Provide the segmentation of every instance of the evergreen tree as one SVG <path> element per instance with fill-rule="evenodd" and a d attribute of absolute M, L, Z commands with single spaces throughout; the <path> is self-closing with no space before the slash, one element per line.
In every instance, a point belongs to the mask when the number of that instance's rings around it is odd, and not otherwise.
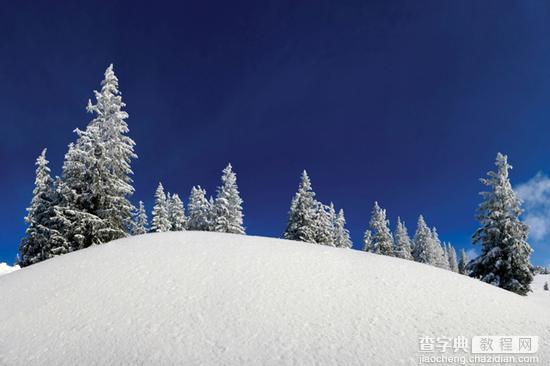
<path fill-rule="evenodd" d="M 398 216 L 396 228 L 394 234 L 394 238 L 395 244 L 394 253 L 396 257 L 405 259 L 409 260 L 413 260 L 411 252 L 412 248 L 411 247 L 411 240 L 409 237 L 407 229 L 404 223 L 403 223 Z"/>
<path fill-rule="evenodd" d="M 413 239 L 414 246 L 412 254 L 415 261 L 431 265 L 435 265 L 437 260 L 437 256 L 434 242 L 432 232 L 428 227 L 422 215 L 418 217 L 417 229 Z"/>
<path fill-rule="evenodd" d="M 65 237 L 69 240 L 72 251 L 94 244 L 104 243 L 127 235 L 133 209 L 128 197 L 133 194 L 130 163 L 136 156 L 133 150 L 134 142 L 127 136 L 128 128 L 126 121 L 128 114 L 122 110 L 125 106 L 118 90 L 118 81 L 111 64 L 106 71 L 100 92 L 95 91 L 96 105 L 88 101 L 87 111 L 95 115 L 84 131 L 75 130 L 78 136 L 76 143 L 70 144 L 63 166 L 63 179 L 58 186 L 58 190 L 62 196 L 61 211 L 63 215 Z"/>
<path fill-rule="evenodd" d="M 167 204 L 168 206 L 168 214 L 171 225 L 171 231 L 184 231 L 186 228 L 187 219 L 185 213 L 184 205 L 178 194 L 174 194 L 169 196 Z"/>
<path fill-rule="evenodd" d="M 198 231 L 210 231 L 212 224 L 212 203 L 206 199 L 206 191 L 199 186 L 197 186 L 192 188 L 189 199 L 188 208 L 188 215 L 187 230 Z"/>
<path fill-rule="evenodd" d="M 370 230 L 366 230 L 363 237 L 363 251 L 367 252 L 372 251 L 373 251 L 372 240 L 372 233 Z"/>
<path fill-rule="evenodd" d="M 507 163 L 507 156 L 498 153 L 495 164 L 497 168 L 496 172 L 490 171 L 487 178 L 480 179 L 482 183 L 489 187 L 489 191 L 480 193 L 484 200 L 479 206 L 477 218 L 481 225 L 473 235 L 473 244 L 481 244 L 481 255 L 472 261 L 469 266 L 470 276 L 521 295 L 526 295 L 530 290 L 530 284 L 533 280 L 532 269 L 530 262 L 531 247 L 527 242 L 528 228 L 519 218 L 522 213 L 520 200 L 513 190 L 509 179 L 508 172 L 512 167 Z"/>
<path fill-rule="evenodd" d="M 140 235 L 144 234 L 148 232 L 147 225 L 148 227 L 148 219 L 144 204 L 142 201 L 139 201 L 139 206 L 138 210 L 134 214 L 134 218 L 132 228 L 132 235 Z"/>
<path fill-rule="evenodd" d="M 447 245 L 448 260 L 449 264 L 449 269 L 454 272 L 458 272 L 458 266 L 456 252 L 455 248 L 449 243 Z"/>
<path fill-rule="evenodd" d="M 370 226 L 374 234 L 372 241 L 373 248 L 375 253 L 384 255 L 393 256 L 393 238 L 389 228 L 389 222 L 386 218 L 386 211 L 379 206 L 377 202 L 375 202 L 372 212 L 372 216 L 370 222 Z"/>
<path fill-rule="evenodd" d="M 207 231 L 215 231 L 216 224 L 218 212 L 217 213 L 214 197 L 210 196 L 208 201 L 207 202 L 207 216 L 206 214 L 207 222 Z"/>
<path fill-rule="evenodd" d="M 345 228 L 346 222 L 345 217 L 343 209 L 340 209 L 336 217 L 333 225 L 334 229 L 334 242 L 336 247 L 345 248 L 352 248 L 353 243 L 350 237 L 349 230 Z M 335 210 L 332 208 L 333 212 Z"/>
<path fill-rule="evenodd" d="M 28 213 L 25 220 L 28 225 L 25 236 L 20 244 L 18 258 L 18 264 L 23 267 L 42 261 L 57 255 L 67 253 L 69 249 L 68 243 L 65 238 L 62 232 L 62 222 L 56 207 L 59 203 L 59 198 L 54 189 L 54 182 L 50 175 L 50 171 L 46 157 L 46 149 L 44 149 L 36 161 L 36 169 L 35 186 L 30 206 L 27 210 Z"/>
<path fill-rule="evenodd" d="M 336 216 L 333 204 L 331 202 L 330 206 L 326 206 L 320 202 L 316 202 L 316 206 L 315 219 L 316 222 L 315 227 L 315 243 L 325 245 L 332 246 L 336 246 L 335 239 L 335 233 L 334 224 L 336 220 Z"/>
<path fill-rule="evenodd" d="M 222 178 L 222 184 L 218 187 L 217 194 L 214 204 L 216 215 L 214 223 L 214 231 L 228 233 L 241 234 L 245 234 L 245 230 L 243 226 L 242 200 L 238 191 L 236 174 L 233 172 L 231 164 L 228 164 L 226 168 L 223 171 Z"/>
<path fill-rule="evenodd" d="M 458 271 L 459 273 L 464 275 L 468 275 L 467 267 L 469 260 L 467 254 L 464 249 L 461 249 L 461 253 L 458 265 Z"/>
<path fill-rule="evenodd" d="M 436 266 L 443 269 L 449 269 L 449 263 L 447 255 L 435 227 L 433 227 L 432 230 L 432 237 L 436 255 L 435 266 Z"/>
<path fill-rule="evenodd" d="M 164 191 L 164 188 L 160 182 L 155 193 L 155 204 L 152 213 L 152 220 L 151 231 L 156 232 L 163 232 L 170 231 L 172 226 L 169 215 L 168 208 L 167 197 Z"/>
<path fill-rule="evenodd" d="M 299 188 L 292 201 L 289 213 L 289 217 L 287 226 L 283 236 L 285 239 L 294 240 L 312 243 L 316 242 L 315 233 L 316 235 L 316 207 L 315 194 L 312 190 L 311 183 L 306 171 L 304 170 L 301 177 Z"/>

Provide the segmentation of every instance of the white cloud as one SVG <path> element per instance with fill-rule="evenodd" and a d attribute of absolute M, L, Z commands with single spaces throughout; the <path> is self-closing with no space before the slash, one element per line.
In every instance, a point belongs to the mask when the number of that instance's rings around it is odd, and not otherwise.
<path fill-rule="evenodd" d="M 540 172 L 528 181 L 519 185 L 515 188 L 516 192 L 523 201 L 523 208 L 525 211 L 523 217 L 525 222 L 529 227 L 529 236 L 531 240 L 541 243 L 550 239 L 550 177 Z"/>
<path fill-rule="evenodd" d="M 3 262 L 1 263 L 0 264 L 0 276 L 14 271 L 20 268 L 16 265 L 14 266 L 9 266 L 7 263 Z"/>

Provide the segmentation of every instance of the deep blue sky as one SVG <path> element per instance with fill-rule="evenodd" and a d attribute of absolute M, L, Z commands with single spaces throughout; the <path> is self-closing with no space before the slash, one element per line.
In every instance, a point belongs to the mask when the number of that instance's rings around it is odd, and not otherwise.
<path fill-rule="evenodd" d="M 397 214 L 404 218 L 412 235 L 419 212 L 424 214 L 429 224 L 437 226 L 443 239 L 470 250 L 469 239 L 476 226 L 474 215 L 482 187 L 477 180 L 492 166 L 497 150 L 509 154 L 513 184 L 529 180 L 538 171 L 550 172 L 550 4 L 542 1 L 278 1 L 108 2 L 73 1 L 5 2 L 0 15 L 0 168 L 0 260 L 12 263 L 25 228 L 23 218 L 31 196 L 35 157 L 47 146 L 53 172 L 58 175 L 67 144 L 74 140 L 73 128 L 83 128 L 90 119 L 84 107 L 101 81 L 104 69 L 113 61 L 130 117 L 129 124 L 139 158 L 134 164 L 136 200 L 143 199 L 150 210 L 154 189 L 160 179 L 168 190 L 186 197 L 192 185 L 200 184 L 213 194 L 222 170 L 229 160 L 234 166 L 244 201 L 245 221 L 249 234 L 279 236 L 285 228 L 288 208 L 302 169 L 307 168 L 319 199 L 344 208 L 355 243 L 358 247 L 375 199 L 387 210 L 393 226 Z M 540 250 L 533 256 L 536 263 L 549 262 Z"/>

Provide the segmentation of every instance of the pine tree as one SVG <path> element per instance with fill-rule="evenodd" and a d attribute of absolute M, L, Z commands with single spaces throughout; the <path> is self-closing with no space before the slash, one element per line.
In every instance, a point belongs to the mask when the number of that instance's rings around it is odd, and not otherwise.
<path fill-rule="evenodd" d="M 228 233 L 241 234 L 245 234 L 245 230 L 243 226 L 242 200 L 238 191 L 236 174 L 233 172 L 231 164 L 228 164 L 224 170 L 221 178 L 222 182 L 221 186 L 218 187 L 217 194 L 214 204 L 216 215 L 214 226 L 214 231 Z"/>
<path fill-rule="evenodd" d="M 23 267 L 42 261 L 57 255 L 67 253 L 69 249 L 68 241 L 67 243 L 62 232 L 62 222 L 57 211 L 56 206 L 59 202 L 59 198 L 56 193 L 54 187 L 54 182 L 50 175 L 50 171 L 46 157 L 46 149 L 44 149 L 36 161 L 36 171 L 35 186 L 30 206 L 27 210 L 28 213 L 25 220 L 28 225 L 25 236 L 20 244 L 18 258 L 18 264 Z"/>
<path fill-rule="evenodd" d="M 315 194 L 312 189 L 310 180 L 305 170 L 304 170 L 301 177 L 299 188 L 292 201 L 289 213 L 289 217 L 287 226 L 283 236 L 285 239 L 294 240 L 312 243 L 316 242 L 315 233 L 316 235 L 316 207 Z"/>
<path fill-rule="evenodd" d="M 336 247 L 345 248 L 352 248 L 353 243 L 350 237 L 349 229 L 348 231 L 345 226 L 346 225 L 346 221 L 343 209 L 340 209 L 335 219 L 333 224 L 334 232 L 334 242 Z"/>
<path fill-rule="evenodd" d="M 164 189 L 161 183 L 159 183 L 155 195 L 155 204 L 152 213 L 152 219 L 151 232 L 163 232 L 170 231 L 172 226 L 169 215 L 168 208 L 167 197 L 164 191 Z"/>
<path fill-rule="evenodd" d="M 148 227 L 148 219 L 144 204 L 142 201 L 139 201 L 139 208 L 135 211 L 134 216 L 132 228 L 132 235 L 140 235 L 144 234 L 148 232 L 147 225 Z"/>
<path fill-rule="evenodd" d="M 184 205 L 178 194 L 174 194 L 169 196 L 168 201 L 167 199 L 168 214 L 171 225 L 171 231 L 184 231 L 186 228 L 187 219 L 185 213 Z"/>
<path fill-rule="evenodd" d="M 206 198 L 206 191 L 199 186 L 197 186 L 192 188 L 189 199 L 188 208 L 188 213 L 187 230 L 198 231 L 211 231 L 213 217 L 212 216 L 212 202 L 209 202 Z"/>
<path fill-rule="evenodd" d="M 363 237 L 363 251 L 368 252 L 373 251 L 372 240 L 372 233 L 370 230 L 366 230 Z"/>
<path fill-rule="evenodd" d="M 315 219 L 316 222 L 315 227 L 315 243 L 325 245 L 332 246 L 336 246 L 335 241 L 335 236 L 334 223 L 336 220 L 336 216 L 333 204 L 331 202 L 330 206 L 326 206 L 320 202 L 316 202 L 316 206 Z"/>
<path fill-rule="evenodd" d="M 513 190 L 509 179 L 508 172 L 512 167 L 507 163 L 507 156 L 498 153 L 495 164 L 497 168 L 496 172 L 492 171 L 488 172 L 488 178 L 482 178 L 481 182 L 491 190 L 481 193 L 484 200 L 479 206 L 477 218 L 481 225 L 473 235 L 473 244 L 481 244 L 481 255 L 472 261 L 469 266 L 470 276 L 521 295 L 526 295 L 530 290 L 530 284 L 533 280 L 532 267 L 530 263 L 530 256 L 532 249 L 527 242 L 528 228 L 519 218 L 522 213 L 521 202 Z"/>
<path fill-rule="evenodd" d="M 436 255 L 435 266 L 436 266 L 443 269 L 449 269 L 449 263 L 447 255 L 435 227 L 433 227 L 432 230 L 432 237 Z"/>
<path fill-rule="evenodd" d="M 464 275 L 468 275 L 467 267 L 468 265 L 469 259 L 464 249 L 461 249 L 461 253 L 458 265 L 458 271 L 459 273 Z"/>
<path fill-rule="evenodd" d="M 211 196 L 210 196 L 207 202 L 207 213 L 206 217 L 207 221 L 207 231 L 216 231 L 216 223 L 218 214 L 215 203 L 215 199 Z"/>
<path fill-rule="evenodd" d="M 418 217 L 417 229 L 413 239 L 414 246 L 412 254 L 415 261 L 431 265 L 435 265 L 437 260 L 437 256 L 434 242 L 432 232 L 428 227 L 422 215 Z"/>
<path fill-rule="evenodd" d="M 69 240 L 72 250 L 80 249 L 90 245 L 104 243 L 128 235 L 133 207 L 128 198 L 134 192 L 130 175 L 133 174 L 130 166 L 131 160 L 137 157 L 133 151 L 134 143 L 128 136 L 127 113 L 123 111 L 124 105 L 118 89 L 118 80 L 114 73 L 112 65 L 106 70 L 100 93 L 95 90 L 96 104 L 88 102 L 87 111 L 95 115 L 84 131 L 75 130 L 78 136 L 76 143 L 70 144 L 63 166 L 63 179 L 58 186 L 58 190 L 62 196 L 61 211 L 64 217 L 64 235 Z"/>
<path fill-rule="evenodd" d="M 409 237 L 407 229 L 404 223 L 403 223 L 398 216 L 396 228 L 394 234 L 394 238 L 395 244 L 394 253 L 396 257 L 405 259 L 409 260 L 413 260 L 411 252 L 412 251 L 411 244 L 411 240 Z"/>
<path fill-rule="evenodd" d="M 454 272 L 458 272 L 458 268 L 456 252 L 455 248 L 449 243 L 447 245 L 448 260 L 449 264 L 449 269 Z"/>
<path fill-rule="evenodd" d="M 375 253 L 384 255 L 393 256 L 393 238 L 389 228 L 389 220 L 386 219 L 386 211 L 379 206 L 377 202 L 375 202 L 372 212 L 372 216 L 370 222 L 370 226 L 374 234 L 372 241 L 373 248 Z"/>

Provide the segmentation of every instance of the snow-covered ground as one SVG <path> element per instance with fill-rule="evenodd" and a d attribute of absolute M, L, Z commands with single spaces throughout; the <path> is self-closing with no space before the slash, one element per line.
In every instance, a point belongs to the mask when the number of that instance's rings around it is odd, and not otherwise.
<path fill-rule="evenodd" d="M 7 263 L 3 262 L 1 263 L 0 264 L 0 276 L 7 274 L 19 269 L 19 266 L 9 266 Z"/>
<path fill-rule="evenodd" d="M 546 281 L 550 287 L 550 274 L 547 275 L 536 275 L 531 285 L 532 292 L 527 296 L 531 299 L 540 303 L 544 305 L 550 309 L 550 291 L 544 291 L 544 285 Z"/>
<path fill-rule="evenodd" d="M 483 335 L 536 335 L 540 337 L 539 364 L 550 364 L 550 310 L 548 306 L 460 275 L 418 263 L 356 251 L 267 238 L 212 233 L 185 232 L 144 235 L 86 249 L 37 264 L 0 278 L 0 364 L 5 365 L 314 365 L 418 365 L 419 336 L 448 337 Z"/>

